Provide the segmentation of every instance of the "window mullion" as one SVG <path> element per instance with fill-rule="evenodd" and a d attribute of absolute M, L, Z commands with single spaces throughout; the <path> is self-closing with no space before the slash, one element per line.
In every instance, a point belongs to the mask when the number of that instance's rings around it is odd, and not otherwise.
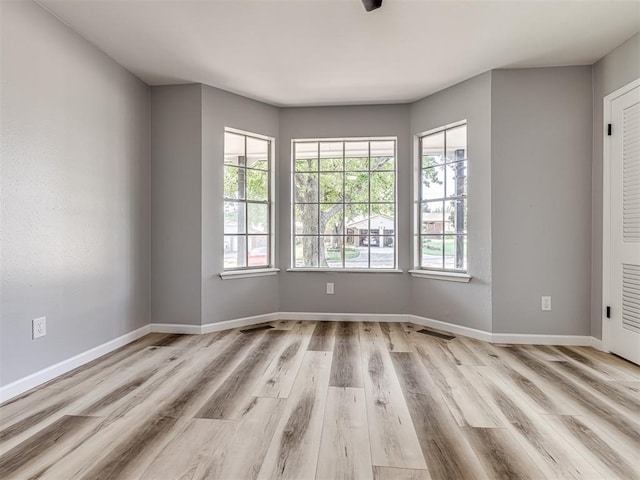
<path fill-rule="evenodd" d="M 317 241 L 317 257 L 316 259 L 317 267 L 320 268 L 320 260 L 321 256 L 320 252 L 322 235 L 321 228 L 321 216 L 322 212 L 321 207 L 321 194 L 320 171 L 320 148 L 321 142 L 318 142 L 317 145 L 317 202 L 317 208 L 318 212 L 317 217 L 318 223 L 317 232 L 318 236 Z"/>
<path fill-rule="evenodd" d="M 272 163 L 271 154 L 271 142 L 267 140 L 267 183 L 268 187 L 267 196 L 267 263 L 269 266 L 273 266 L 272 249 L 272 240 L 271 235 L 273 227 L 272 226 L 272 207 L 271 203 L 272 195 L 272 178 L 271 167 Z"/>
<path fill-rule="evenodd" d="M 422 221 L 423 198 L 422 194 L 423 164 L 422 141 L 422 136 L 418 142 L 418 161 L 419 165 L 418 172 L 419 173 L 417 185 L 418 193 L 418 213 L 417 211 L 418 222 L 417 226 L 418 232 L 417 231 L 418 240 L 417 244 L 414 248 L 418 249 L 416 254 L 418 258 L 417 264 L 419 268 L 423 268 L 422 261 L 422 247 L 423 243 L 422 234 L 422 227 L 423 219 Z"/>
<path fill-rule="evenodd" d="M 446 222 L 445 224 L 446 216 L 446 210 L 447 184 L 447 163 L 448 159 L 447 154 L 447 132 L 445 129 L 444 136 L 444 157 L 443 161 L 444 189 L 444 197 L 442 201 L 442 267 L 440 268 L 446 269 Z"/>
<path fill-rule="evenodd" d="M 343 140 L 342 145 L 342 220 L 342 225 L 343 225 L 341 242 L 342 248 L 342 268 L 346 267 L 346 233 L 347 228 L 346 223 L 346 174 L 345 143 Z"/>
<path fill-rule="evenodd" d="M 248 267 L 249 265 L 248 253 L 249 251 L 249 241 L 248 214 L 248 188 L 247 181 L 248 177 L 247 172 L 247 138 L 245 134 L 244 139 L 244 161 L 243 166 L 244 176 L 244 180 L 243 184 L 244 188 L 244 193 L 245 213 L 244 217 L 245 225 L 245 266 Z"/>
<path fill-rule="evenodd" d="M 367 257 L 368 264 L 368 268 L 371 268 L 371 239 L 372 241 L 371 232 L 371 215 L 372 211 L 371 206 L 371 142 L 368 142 L 367 168 L 368 170 L 368 243 L 367 247 L 368 251 L 368 259 Z"/>

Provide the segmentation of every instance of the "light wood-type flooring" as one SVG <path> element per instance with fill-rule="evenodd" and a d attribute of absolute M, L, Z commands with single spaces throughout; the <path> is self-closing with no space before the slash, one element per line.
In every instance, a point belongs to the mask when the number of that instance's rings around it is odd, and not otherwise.
<path fill-rule="evenodd" d="M 412 480 L 435 479 L 640 479 L 640 368 L 615 356 L 584 347 L 514 346 L 490 344 L 463 337 L 433 336 L 414 324 L 396 323 L 316 322 L 281 321 L 248 331 L 233 330 L 203 335 L 151 334 L 0 406 L 0 479 L 232 479 L 341 479 Z"/>

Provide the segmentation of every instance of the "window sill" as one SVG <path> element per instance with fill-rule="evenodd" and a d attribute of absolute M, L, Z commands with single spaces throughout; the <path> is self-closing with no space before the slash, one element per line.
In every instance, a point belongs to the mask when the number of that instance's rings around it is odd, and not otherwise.
<path fill-rule="evenodd" d="M 472 277 L 466 273 L 449 272 L 443 271 L 421 270 L 408 270 L 412 277 L 432 279 L 456 282 L 465 283 L 469 283 Z"/>
<path fill-rule="evenodd" d="M 262 269 L 254 269 L 240 270 L 226 271 L 219 274 L 223 280 L 231 280 L 236 279 L 258 277 L 275 275 L 281 270 L 277 268 L 264 268 Z"/>
<path fill-rule="evenodd" d="M 349 269 L 327 268 L 290 268 L 285 271 L 290 272 L 313 272 L 336 273 L 399 273 L 403 273 L 403 271 L 399 269 Z"/>

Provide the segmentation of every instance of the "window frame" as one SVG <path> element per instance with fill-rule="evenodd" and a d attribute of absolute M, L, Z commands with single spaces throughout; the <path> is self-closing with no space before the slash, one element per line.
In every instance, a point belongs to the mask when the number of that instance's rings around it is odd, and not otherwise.
<path fill-rule="evenodd" d="M 435 279 L 468 283 L 472 278 L 469 273 L 470 263 L 469 236 L 469 180 L 470 176 L 468 146 L 468 120 L 464 119 L 416 134 L 414 138 L 415 155 L 414 174 L 414 230 L 413 234 L 414 240 L 414 268 L 409 272 L 415 277 Z M 422 241 L 423 235 L 421 222 L 422 218 L 422 205 L 427 202 L 441 200 L 423 200 L 422 177 L 423 173 L 422 158 L 423 138 L 444 132 L 462 126 L 466 126 L 466 157 L 464 161 L 466 165 L 467 189 L 465 196 L 448 197 L 444 189 L 443 203 L 456 199 L 464 198 L 466 206 L 465 222 L 467 226 L 465 235 L 466 241 L 465 255 L 466 259 L 466 269 L 456 269 L 446 268 L 443 260 L 443 268 L 422 266 Z M 457 163 L 445 161 L 442 165 L 444 169 L 446 183 L 446 166 Z M 443 239 L 443 249 L 445 238 L 447 234 L 443 226 L 443 231 L 441 235 Z M 446 155 L 446 132 L 443 148 Z M 460 234 L 452 233 L 452 236 Z"/>
<path fill-rule="evenodd" d="M 268 230 L 266 234 L 250 234 L 245 214 L 245 231 L 241 234 L 225 233 L 223 217 L 223 268 L 220 276 L 224 279 L 230 279 L 272 275 L 277 273 L 279 269 L 275 268 L 276 254 L 276 213 L 275 176 L 275 138 L 266 135 L 230 127 L 225 127 L 223 133 L 223 160 L 222 164 L 223 172 L 223 186 L 222 197 L 223 209 L 226 202 L 236 202 L 244 205 L 247 213 L 249 204 L 258 204 L 267 205 L 268 222 L 267 222 Z M 267 202 L 261 201 L 247 200 L 245 187 L 245 198 L 240 199 L 226 198 L 224 190 L 224 168 L 228 165 L 224 159 L 226 146 L 224 136 L 228 133 L 243 136 L 245 144 L 245 156 L 247 147 L 247 139 L 251 138 L 268 142 L 268 166 L 266 170 L 261 170 L 267 172 Z M 228 236 L 245 237 L 245 260 L 246 266 L 228 268 L 224 266 L 224 239 Z M 267 265 L 248 265 L 249 247 L 249 240 L 250 236 L 267 236 L 267 245 L 268 260 Z M 241 167 L 246 171 L 252 168 L 245 165 Z"/>
<path fill-rule="evenodd" d="M 398 211 L 399 207 L 398 196 L 398 136 L 352 137 L 299 138 L 291 139 L 290 188 L 290 266 L 286 271 L 295 272 L 346 272 L 369 273 L 401 273 L 398 267 L 398 245 L 399 241 L 398 220 Z M 295 207 L 301 203 L 296 203 L 296 187 L 295 183 L 296 165 L 296 144 L 307 143 L 318 143 L 318 163 L 317 170 L 310 171 L 318 174 L 323 173 L 347 173 L 346 166 L 344 162 L 345 157 L 346 143 L 351 142 L 368 142 L 368 169 L 356 173 L 368 173 L 370 191 L 370 175 L 372 171 L 370 166 L 371 152 L 371 142 L 378 142 L 393 141 L 394 147 L 394 159 L 393 170 L 380 170 L 384 172 L 394 172 L 393 200 L 394 212 L 393 249 L 393 267 L 371 267 L 371 259 L 369 255 L 367 268 L 345 267 L 346 258 L 343 254 L 342 267 L 296 266 L 295 252 L 296 248 L 295 242 L 296 236 L 306 236 L 296 234 L 296 224 Z M 320 164 L 320 155 L 321 143 L 336 143 L 340 141 L 343 145 L 343 158 L 342 170 L 322 170 Z M 335 202 L 343 204 L 343 223 L 345 219 L 344 206 L 353 203 L 364 203 L 362 202 L 354 202 L 346 203 L 344 197 L 346 175 L 343 179 L 343 193 L 341 202 Z M 371 218 L 371 206 L 378 204 L 387 204 L 392 202 L 371 202 L 370 196 L 367 203 Z M 318 230 L 317 236 L 320 248 L 321 238 L 325 235 Z M 311 202 L 319 207 L 323 204 L 318 197 L 318 202 Z M 347 238 L 346 225 L 342 237 Z M 368 251 L 371 252 L 371 246 L 368 244 Z"/>

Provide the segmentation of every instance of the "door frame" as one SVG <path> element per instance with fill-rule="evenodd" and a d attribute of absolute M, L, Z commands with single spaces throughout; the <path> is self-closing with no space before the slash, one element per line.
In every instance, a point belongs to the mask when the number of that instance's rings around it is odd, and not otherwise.
<path fill-rule="evenodd" d="M 610 305 L 611 295 L 610 291 L 611 287 L 610 277 L 611 273 L 611 220 L 610 216 L 611 202 L 611 140 L 607 133 L 607 126 L 611 121 L 611 105 L 613 100 L 640 86 L 640 77 L 607 95 L 603 99 L 603 123 L 602 127 L 603 141 L 603 225 L 602 238 L 603 242 L 602 261 L 602 307 L 601 311 L 602 325 L 602 344 L 603 350 L 610 352 L 611 333 L 610 329 L 611 323 L 606 316 L 606 306 Z"/>

